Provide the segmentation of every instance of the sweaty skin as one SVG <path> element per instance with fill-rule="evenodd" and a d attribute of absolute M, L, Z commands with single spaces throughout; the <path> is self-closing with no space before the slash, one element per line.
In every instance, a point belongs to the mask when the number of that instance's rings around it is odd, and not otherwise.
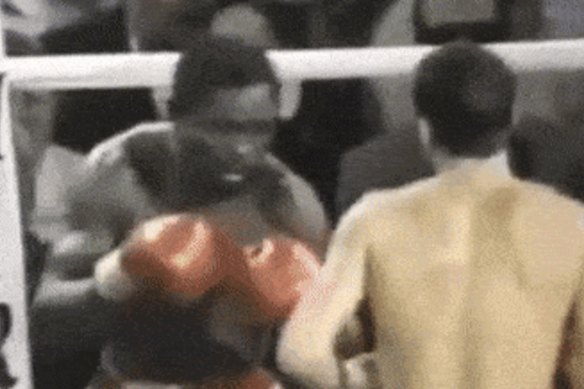
<path fill-rule="evenodd" d="M 335 351 L 336 336 L 355 318 L 360 303 L 366 299 L 370 305 L 376 344 L 373 353 L 382 387 L 410 389 L 502 389 L 506 388 L 551 389 L 563 340 L 569 339 L 569 346 L 560 363 L 570 377 L 574 388 L 584 388 L 584 210 L 581 205 L 545 187 L 521 181 L 501 173 L 494 164 L 469 161 L 448 173 L 396 190 L 383 190 L 367 195 L 347 213 L 333 237 L 324 267 L 312 290 L 307 293 L 283 331 L 277 357 L 279 368 L 313 388 L 339 388 L 346 382 L 347 366 Z M 576 323 L 564 331 L 566 320 L 571 311 Z M 376 375 L 376 369 L 365 366 L 365 375 Z"/>

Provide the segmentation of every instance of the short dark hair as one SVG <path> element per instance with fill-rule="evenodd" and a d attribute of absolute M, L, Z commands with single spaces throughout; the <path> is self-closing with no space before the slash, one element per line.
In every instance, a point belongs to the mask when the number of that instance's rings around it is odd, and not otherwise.
<path fill-rule="evenodd" d="M 446 44 L 423 59 L 417 70 L 414 83 L 414 103 L 418 115 L 427 119 L 432 127 L 432 140 L 434 145 L 441 147 L 454 156 L 487 156 L 496 152 L 499 147 L 493 141 L 511 126 L 513 104 L 515 99 L 516 77 L 506 64 L 494 54 L 476 44 L 462 41 Z"/>
<path fill-rule="evenodd" d="M 39 55 L 43 54 L 43 50 L 40 42 L 32 37 L 16 31 L 9 29 L 5 31 L 5 38 L 6 54 L 9 56 L 16 56 Z"/>
<path fill-rule="evenodd" d="M 183 53 L 175 71 L 172 94 L 169 104 L 169 112 L 172 119 L 180 118 L 192 112 L 202 104 L 219 89 L 242 87 L 257 83 L 266 82 L 275 86 L 279 84 L 277 78 L 265 54 L 265 50 L 255 46 L 248 45 L 238 40 L 224 37 L 216 37 L 205 35 L 195 39 L 189 49 Z"/>

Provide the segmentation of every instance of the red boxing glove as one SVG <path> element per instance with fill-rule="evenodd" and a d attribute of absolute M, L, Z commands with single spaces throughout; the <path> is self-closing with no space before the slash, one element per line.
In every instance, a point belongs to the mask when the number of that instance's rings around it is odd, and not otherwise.
<path fill-rule="evenodd" d="M 242 376 L 234 377 L 221 377 L 204 383 L 188 385 L 188 389 L 284 389 L 269 373 L 262 369 L 256 369 L 251 372 Z"/>
<path fill-rule="evenodd" d="M 283 387 L 276 382 L 273 377 L 265 371 L 261 369 L 257 369 L 239 381 L 235 387 L 239 389 L 280 389 Z"/>
<path fill-rule="evenodd" d="M 248 246 L 244 248 L 245 259 L 240 266 L 233 266 L 232 269 L 239 269 L 232 277 L 243 293 L 268 321 L 280 320 L 288 318 L 305 289 L 312 281 L 319 272 L 321 265 L 320 259 L 309 247 L 297 240 L 282 237 L 266 238 L 259 246 Z"/>
<path fill-rule="evenodd" d="M 222 281 L 226 273 L 226 258 L 238 262 L 243 261 L 243 254 L 240 248 L 229 238 L 205 219 L 179 215 L 152 219 L 141 226 L 131 237 L 124 249 L 122 267 L 129 275 L 142 281 L 147 287 L 189 300 L 199 297 Z"/>
<path fill-rule="evenodd" d="M 174 295 L 190 301 L 197 298 L 221 283 L 227 290 L 233 290 L 245 299 L 247 304 L 261 315 L 260 321 L 270 321 L 286 319 L 294 308 L 306 286 L 310 284 L 320 269 L 321 263 L 319 258 L 308 246 L 297 240 L 283 237 L 266 238 L 260 245 L 241 247 L 205 218 L 177 215 L 151 219 L 135 231 L 124 248 L 121 265 L 125 273 L 148 287 L 164 294 Z"/>

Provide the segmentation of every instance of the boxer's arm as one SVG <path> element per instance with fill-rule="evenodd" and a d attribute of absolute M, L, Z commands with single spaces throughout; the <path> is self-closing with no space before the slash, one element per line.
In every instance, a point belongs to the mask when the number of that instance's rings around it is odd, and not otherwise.
<path fill-rule="evenodd" d="M 297 378 L 309 387 L 320 388 L 337 388 L 340 384 L 340 372 L 336 344 L 341 330 L 357 313 L 360 301 L 364 299 L 366 254 L 365 226 L 358 209 L 343 219 L 338 230 L 334 233 L 325 264 L 315 282 L 304 295 L 288 323 L 283 328 L 277 353 L 277 365 L 283 372 Z"/>
<path fill-rule="evenodd" d="M 138 125 L 97 145 L 84 160 L 79 180 L 67 194 L 68 215 L 67 220 L 71 229 L 93 234 L 97 231 L 101 235 L 107 234 L 117 242 L 138 222 L 156 214 L 156 207 L 150 194 L 136 169 L 136 162 L 153 177 L 159 178 L 161 159 L 167 158 L 168 151 L 164 146 L 173 129 L 172 124 L 167 122 L 153 122 Z M 164 182 L 158 182 L 158 186 L 165 187 Z M 88 276 L 94 270 L 89 267 Z M 159 146 L 158 151 L 153 145 Z"/>
<path fill-rule="evenodd" d="M 93 267 L 100 256 L 111 248 L 112 242 L 109 238 L 98 233 L 87 233 L 77 232 L 71 234 L 56 245 L 48 258 L 41 281 L 30 310 L 30 328 L 33 351 L 41 360 L 51 360 L 69 356 L 74 353 L 98 348 L 106 338 L 113 324 L 114 306 L 98 295 L 93 276 Z"/>
<path fill-rule="evenodd" d="M 308 244 L 320 255 L 324 255 L 327 247 L 330 236 L 330 223 L 327 217 L 322 203 L 318 197 L 314 189 L 303 179 L 290 170 L 281 162 L 274 158 L 270 157 L 269 162 L 277 169 L 283 172 L 282 185 L 285 192 L 280 198 L 281 200 L 270 209 L 271 216 L 279 227 L 286 232 Z"/>
<path fill-rule="evenodd" d="M 117 168 L 119 157 L 111 158 L 111 153 L 105 153 L 97 149 L 85 161 L 84 172 L 74 191 L 68 194 L 70 212 L 68 216 L 70 225 L 77 230 L 71 233 L 55 244 L 54 248 L 48 259 L 41 283 L 31 306 L 31 338 L 34 351 L 38 358 L 48 360 L 62 358 L 81 351 L 98 349 L 106 338 L 112 326 L 115 306 L 98 295 L 93 276 L 94 265 L 101 256 L 113 247 L 113 234 L 106 227 L 109 214 L 100 210 L 113 209 L 107 205 L 110 198 L 99 195 L 106 191 L 107 179 Z"/>
<path fill-rule="evenodd" d="M 100 347 L 107 337 L 113 325 L 114 319 L 114 305 L 106 301 L 98 295 L 94 280 L 90 278 L 72 280 L 59 277 L 58 273 L 48 269 L 37 292 L 30 311 L 30 331 L 34 354 L 42 360 L 53 360 L 70 356 L 76 352 L 94 350 Z"/>
<path fill-rule="evenodd" d="M 577 294 L 574 309 L 574 324 L 573 329 L 569 335 L 570 346 L 570 353 L 565 370 L 569 377 L 573 389 L 584 389 L 584 275 L 581 280 L 579 290 Z"/>
<path fill-rule="evenodd" d="M 304 180 L 291 172 L 286 178 L 288 184 L 291 192 L 295 209 L 290 220 L 290 229 L 296 233 L 299 239 L 303 239 L 314 247 L 317 253 L 324 255 L 327 247 L 330 236 L 330 224 L 327 219 L 323 205 L 313 188 Z"/>

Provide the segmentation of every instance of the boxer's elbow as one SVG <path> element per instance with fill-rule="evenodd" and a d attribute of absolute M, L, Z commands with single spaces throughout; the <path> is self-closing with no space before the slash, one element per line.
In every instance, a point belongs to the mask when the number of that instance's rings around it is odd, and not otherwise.
<path fill-rule="evenodd" d="M 114 320 L 114 307 L 96 294 L 94 282 L 91 278 L 73 281 L 62 280 L 52 275 L 47 275 L 44 279 L 31 306 L 30 315 L 30 331 L 31 341 L 34 353 L 42 359 L 50 359 L 72 355 L 77 352 L 99 347 L 108 335 Z"/>
<path fill-rule="evenodd" d="M 324 344 L 319 344 L 311 334 L 317 335 L 317 332 L 307 330 L 305 331 L 299 331 L 296 329 L 285 328 L 279 343 L 276 354 L 276 364 L 279 371 L 291 377 L 310 388 L 337 388 L 339 384 L 339 378 L 337 362 L 332 348 Z"/>
<path fill-rule="evenodd" d="M 72 280 L 81 279 L 92 276 L 94 266 L 99 257 L 109 251 L 113 245 L 113 240 L 108 234 L 97 231 L 90 232 L 76 231 L 69 234 L 55 244 L 53 248 L 47 269 L 48 273 L 62 280 Z"/>

